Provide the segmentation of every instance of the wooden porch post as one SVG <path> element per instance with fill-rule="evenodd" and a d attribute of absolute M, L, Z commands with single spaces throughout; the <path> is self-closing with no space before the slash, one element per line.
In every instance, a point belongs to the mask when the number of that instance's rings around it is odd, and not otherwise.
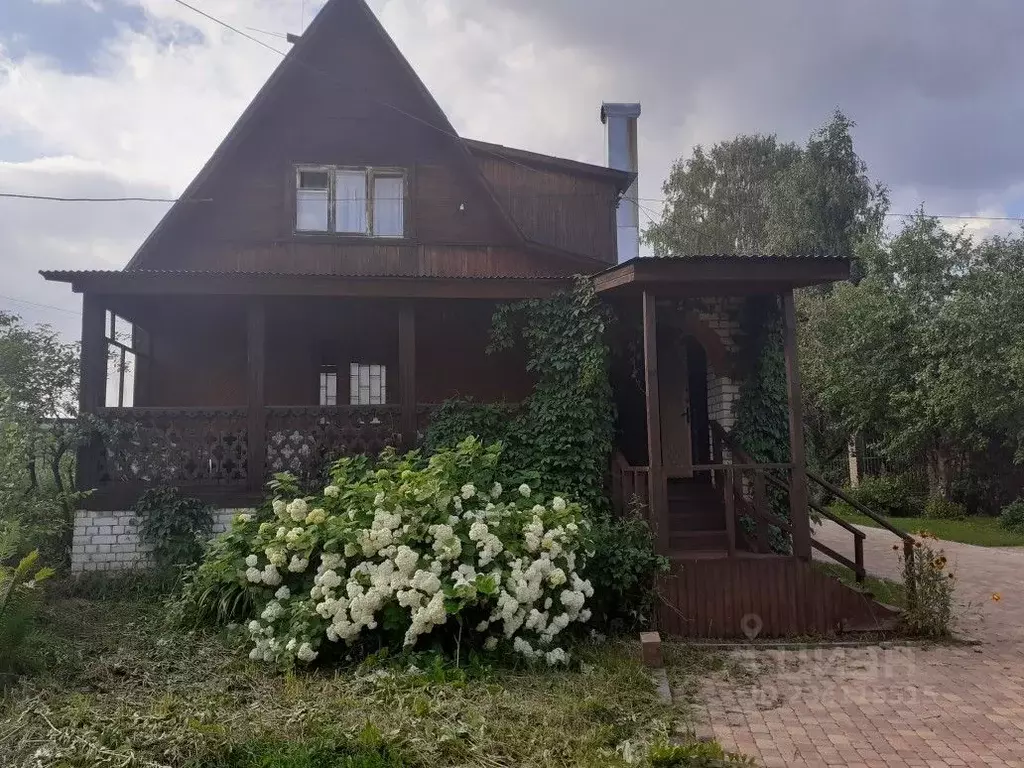
<path fill-rule="evenodd" d="M 259 492 L 264 486 L 266 471 L 265 355 L 266 337 L 266 307 L 262 296 L 251 300 L 247 306 L 247 374 L 246 382 L 248 414 L 247 422 L 248 448 L 247 485 L 249 490 Z"/>
<path fill-rule="evenodd" d="M 96 413 L 105 403 L 107 371 L 106 312 L 102 298 L 92 293 L 83 293 L 82 327 L 80 356 L 80 386 L 79 411 L 81 415 Z M 101 448 L 99 441 L 95 439 L 83 444 L 77 449 L 76 472 L 76 488 L 82 491 L 95 488 L 98 483 L 98 452 Z"/>
<path fill-rule="evenodd" d="M 793 550 L 797 557 L 809 560 L 811 556 L 809 506 L 809 501 L 803 428 L 802 395 L 797 352 L 795 304 L 792 289 L 782 293 L 785 362 L 788 390 L 789 413 L 790 453 L 793 466 L 790 488 L 790 515 L 793 528 Z"/>
<path fill-rule="evenodd" d="M 667 486 L 663 469 L 657 350 L 656 298 L 652 292 L 645 290 L 643 294 L 643 323 L 644 363 L 646 390 L 646 413 L 648 448 L 650 520 L 654 521 L 658 552 L 667 555 L 670 547 L 667 501 Z"/>
<path fill-rule="evenodd" d="M 401 427 L 404 447 L 408 450 L 414 449 L 417 441 L 416 384 L 415 378 L 416 369 L 415 306 L 410 303 L 403 303 L 399 309 L 399 374 L 401 417 Z"/>

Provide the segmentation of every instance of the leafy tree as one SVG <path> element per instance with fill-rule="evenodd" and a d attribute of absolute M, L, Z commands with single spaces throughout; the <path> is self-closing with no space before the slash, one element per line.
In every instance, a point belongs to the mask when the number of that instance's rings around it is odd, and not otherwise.
<path fill-rule="evenodd" d="M 63 558 L 66 548 L 66 535 L 70 530 L 75 498 L 72 491 L 73 453 L 82 436 L 82 429 L 78 422 L 78 344 L 64 342 L 49 326 L 25 327 L 16 315 L 0 312 L 0 481 L 0 525 L 6 528 L 19 527 L 26 547 L 39 547 L 45 561 L 52 563 Z"/>
<path fill-rule="evenodd" d="M 699 145 L 689 159 L 677 161 L 663 187 L 667 203 L 662 220 L 645 230 L 646 239 L 657 255 L 720 252 L 760 252 L 795 253 L 822 252 L 841 257 L 853 257 L 857 243 L 878 235 L 889 203 L 885 187 L 870 182 L 865 164 L 855 152 L 851 133 L 854 123 L 837 110 L 826 125 L 814 133 L 804 147 L 779 142 L 775 136 L 748 135 L 721 142 L 706 150 Z"/>
<path fill-rule="evenodd" d="M 880 184 L 873 184 L 867 174 L 867 166 L 855 152 L 851 131 L 856 124 L 837 109 L 830 122 L 812 135 L 797 161 L 784 169 L 775 182 L 772 193 L 768 200 L 767 239 L 772 251 L 780 253 L 801 253 L 818 252 L 853 259 L 857 243 L 880 235 L 889 201 L 886 188 Z"/>
<path fill-rule="evenodd" d="M 706 150 L 698 144 L 690 158 L 676 161 L 662 190 L 668 202 L 662 221 L 651 225 L 644 234 L 657 255 L 745 251 L 759 251 L 766 244 L 770 196 L 778 178 L 800 158 L 801 150 L 794 144 L 779 143 L 775 136 L 750 135 L 721 142 Z"/>
<path fill-rule="evenodd" d="M 858 285 L 842 284 L 829 295 L 805 295 L 801 302 L 801 350 L 806 387 L 812 407 L 827 415 L 846 434 L 861 431 L 878 436 L 881 452 L 900 463 L 922 461 L 928 469 L 930 495 L 949 499 L 956 477 L 978 456 L 996 444 L 1020 455 L 1024 428 L 1024 407 L 1018 395 L 1024 385 L 1024 287 L 1021 278 L 1024 237 L 988 239 L 976 245 L 965 233 L 951 233 L 921 211 L 888 243 L 878 243 L 860 249 L 867 276 Z"/>

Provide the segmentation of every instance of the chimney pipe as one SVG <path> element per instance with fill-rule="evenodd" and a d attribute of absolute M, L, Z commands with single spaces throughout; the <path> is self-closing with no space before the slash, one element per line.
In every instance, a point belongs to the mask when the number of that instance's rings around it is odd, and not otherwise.
<path fill-rule="evenodd" d="M 641 105 L 637 103 L 605 103 L 601 107 L 601 120 L 607 127 L 608 167 L 636 174 L 638 174 L 638 162 L 637 120 L 641 113 Z M 636 178 L 620 200 L 617 213 L 618 251 L 618 262 L 620 263 L 639 256 L 639 222 L 638 183 Z"/>

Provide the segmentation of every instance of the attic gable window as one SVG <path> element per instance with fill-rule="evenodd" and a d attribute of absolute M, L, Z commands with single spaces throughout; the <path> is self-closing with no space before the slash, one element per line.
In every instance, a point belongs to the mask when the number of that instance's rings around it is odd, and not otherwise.
<path fill-rule="evenodd" d="M 367 168 L 351 168 L 331 166 L 303 166 L 296 169 L 296 231 L 311 233 L 329 233 L 375 237 L 403 237 L 405 233 L 404 220 L 405 176 L 403 171 L 395 169 Z"/>

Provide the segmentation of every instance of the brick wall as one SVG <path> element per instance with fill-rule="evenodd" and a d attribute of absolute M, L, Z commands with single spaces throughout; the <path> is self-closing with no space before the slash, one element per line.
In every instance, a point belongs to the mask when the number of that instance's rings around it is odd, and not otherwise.
<path fill-rule="evenodd" d="M 739 396 L 740 383 L 723 372 L 715 370 L 709 360 L 708 377 L 708 403 L 709 417 L 720 423 L 727 429 L 732 429 L 735 422 L 735 406 Z M 700 318 L 718 334 L 723 344 L 730 353 L 737 349 L 739 336 L 741 332 L 736 316 L 742 302 L 740 297 L 729 297 L 703 300 L 707 306 L 699 311 Z"/>
<path fill-rule="evenodd" d="M 134 511 L 100 511 L 78 510 L 75 517 L 71 558 L 71 573 L 138 569 L 150 566 L 150 547 L 141 541 L 139 533 L 139 520 Z M 215 535 L 226 531 L 235 515 L 246 510 L 232 509 L 217 509 L 213 515 L 213 531 Z"/>

